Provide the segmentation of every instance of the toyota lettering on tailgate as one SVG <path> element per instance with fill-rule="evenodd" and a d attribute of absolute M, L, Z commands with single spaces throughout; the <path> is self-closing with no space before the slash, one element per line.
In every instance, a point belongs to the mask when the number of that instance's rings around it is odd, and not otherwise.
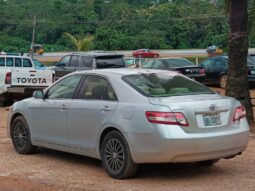
<path fill-rule="evenodd" d="M 38 83 L 42 84 L 46 84 L 47 82 L 45 78 L 17 78 L 18 83 L 22 83 L 26 84 L 24 83 L 34 84 Z"/>

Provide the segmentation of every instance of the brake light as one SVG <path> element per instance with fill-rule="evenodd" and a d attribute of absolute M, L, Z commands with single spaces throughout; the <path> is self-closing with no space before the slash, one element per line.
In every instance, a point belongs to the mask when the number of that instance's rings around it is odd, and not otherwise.
<path fill-rule="evenodd" d="M 183 113 L 179 112 L 161 112 L 147 111 L 146 114 L 146 116 L 149 122 L 154 123 L 161 124 L 176 125 L 185 126 L 189 126 L 189 124 L 185 117 Z"/>
<path fill-rule="evenodd" d="M 205 69 L 199 69 L 199 74 L 205 74 Z"/>
<path fill-rule="evenodd" d="M 5 84 L 11 84 L 12 78 L 11 80 L 11 75 L 12 73 L 11 72 L 7 72 L 6 75 L 5 80 Z"/>
<path fill-rule="evenodd" d="M 238 121 L 243 118 L 246 117 L 246 111 L 244 106 L 240 106 L 236 108 L 235 111 L 233 121 L 234 122 Z"/>

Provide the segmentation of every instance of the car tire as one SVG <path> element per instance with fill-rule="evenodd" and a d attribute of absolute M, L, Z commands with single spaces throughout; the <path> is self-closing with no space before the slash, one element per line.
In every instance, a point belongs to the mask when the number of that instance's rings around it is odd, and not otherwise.
<path fill-rule="evenodd" d="M 36 149 L 36 146 L 33 146 L 31 142 L 31 137 L 30 133 L 26 120 L 21 116 L 20 116 L 16 118 L 15 119 L 11 126 L 11 137 L 13 145 L 17 153 L 26 155 L 29 154 L 33 153 Z"/>
<path fill-rule="evenodd" d="M 203 166 L 211 166 L 218 162 L 220 159 L 215 159 L 211 160 L 201 161 L 197 162 L 198 165 Z"/>
<path fill-rule="evenodd" d="M 160 56 L 156 54 L 155 53 L 154 58 L 158 58 Z"/>
<path fill-rule="evenodd" d="M 118 179 L 122 179 L 129 178 L 135 175 L 136 172 L 138 168 L 138 165 L 133 162 L 129 149 L 129 147 L 124 137 L 120 132 L 116 131 L 112 131 L 106 135 L 103 140 L 102 143 L 100 151 L 101 158 L 103 166 L 107 173 L 112 177 Z"/>
<path fill-rule="evenodd" d="M 226 88 L 227 80 L 227 74 L 226 76 L 225 74 L 221 76 L 219 80 L 220 87 L 225 89 Z"/>

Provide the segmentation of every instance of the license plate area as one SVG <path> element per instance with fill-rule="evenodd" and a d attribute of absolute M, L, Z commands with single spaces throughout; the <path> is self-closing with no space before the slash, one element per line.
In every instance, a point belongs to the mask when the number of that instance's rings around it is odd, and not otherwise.
<path fill-rule="evenodd" d="M 217 126 L 221 125 L 221 118 L 220 113 L 214 113 L 212 114 L 203 114 L 203 117 L 204 127 L 208 127 Z"/>

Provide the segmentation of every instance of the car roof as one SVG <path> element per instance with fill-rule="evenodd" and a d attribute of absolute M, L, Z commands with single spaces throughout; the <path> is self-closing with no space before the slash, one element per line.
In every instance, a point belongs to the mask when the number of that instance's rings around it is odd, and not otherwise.
<path fill-rule="evenodd" d="M 84 56 L 91 56 L 95 57 L 106 56 L 115 56 L 124 57 L 124 56 L 123 54 L 119 54 L 114 52 L 98 51 L 92 51 L 90 52 L 74 52 L 74 53 L 69 55 L 69 56 L 73 55 Z"/>
<path fill-rule="evenodd" d="M 0 55 L 1 58 L 6 58 L 4 57 L 13 58 L 29 58 L 30 60 L 30 57 L 26 56 L 22 55 L 24 56 L 14 55 Z"/>
<path fill-rule="evenodd" d="M 155 60 L 166 60 L 175 59 L 184 60 L 188 60 L 188 59 L 180 57 L 171 57 L 167 58 L 159 58 Z"/>
<path fill-rule="evenodd" d="M 90 70 L 78 71 L 74 73 L 79 74 L 92 74 L 109 75 L 117 75 L 121 76 L 130 75 L 141 74 L 162 73 L 166 73 L 170 75 L 175 76 L 179 74 L 179 73 L 172 71 L 164 70 L 146 69 L 130 69 L 126 68 L 124 69 L 118 68 L 120 69 L 106 69 Z"/>

